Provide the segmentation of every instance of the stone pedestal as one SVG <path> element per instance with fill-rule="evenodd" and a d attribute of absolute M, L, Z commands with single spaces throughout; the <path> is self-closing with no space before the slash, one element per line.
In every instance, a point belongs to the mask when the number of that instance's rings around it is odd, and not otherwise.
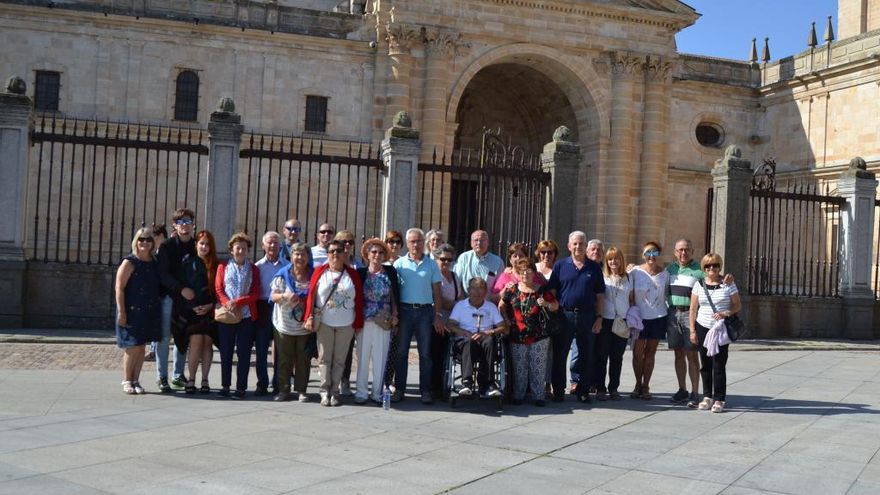
<path fill-rule="evenodd" d="M 578 168 L 581 156 L 580 146 L 570 141 L 570 131 L 564 125 L 554 132 L 553 141 L 545 145 L 541 157 L 543 170 L 551 174 L 550 186 L 545 197 L 546 218 L 544 238 L 553 240 L 564 250 L 568 240 L 568 234 L 575 229 L 576 213 L 573 207 L 577 202 L 579 172 Z"/>
<path fill-rule="evenodd" d="M 840 294 L 844 299 L 846 318 L 845 337 L 855 339 L 869 339 L 874 337 L 873 301 L 874 295 L 871 285 L 875 200 L 878 183 L 874 174 L 867 171 L 865 161 L 858 157 L 851 161 L 849 169 L 842 174 L 838 181 L 838 193 L 847 200 L 841 216 L 840 232 L 841 243 L 839 281 Z"/>
<path fill-rule="evenodd" d="M 4 294 L 0 301 L 0 327 L 22 327 L 24 312 L 24 284 L 26 268 L 24 253 L 25 233 L 25 219 L 27 204 L 29 153 L 29 133 L 32 122 L 32 102 L 26 95 L 26 84 L 20 77 L 11 77 L 0 95 L 0 182 L 3 186 L 3 194 L 0 194 L 0 209 L 3 213 L 0 217 L 0 294 Z"/>
<path fill-rule="evenodd" d="M 421 148 L 418 131 L 412 128 L 409 116 L 404 112 L 399 112 L 394 119 L 394 125 L 386 132 L 386 136 L 382 143 L 383 160 L 387 169 L 383 186 L 382 224 L 381 231 L 396 230 L 403 233 L 415 225 L 415 216 L 417 205 L 417 185 L 418 161 Z"/>
<path fill-rule="evenodd" d="M 243 129 L 240 116 L 236 114 L 234 104 L 231 98 L 222 98 L 218 110 L 212 112 L 208 126 L 209 144 L 209 154 L 206 201 L 203 211 L 205 228 L 213 233 L 217 242 L 218 252 L 225 254 L 227 242 L 233 232 L 243 229 L 244 224 L 237 224 L 239 159 L 240 146 Z"/>
<path fill-rule="evenodd" d="M 726 149 L 724 157 L 717 161 L 712 171 L 714 192 L 714 211 L 712 216 L 713 242 L 708 251 L 720 254 L 723 260 L 725 273 L 732 273 L 737 280 L 744 280 L 746 273 L 746 263 L 748 251 L 748 215 L 743 213 L 749 211 L 749 195 L 753 172 L 750 161 L 741 158 L 741 150 L 734 144 Z"/>

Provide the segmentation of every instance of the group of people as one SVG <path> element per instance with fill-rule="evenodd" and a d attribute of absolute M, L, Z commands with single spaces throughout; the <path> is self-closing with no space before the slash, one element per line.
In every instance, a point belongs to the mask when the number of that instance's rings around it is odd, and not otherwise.
<path fill-rule="evenodd" d="M 498 346 L 505 346 L 510 371 L 509 403 L 519 404 L 529 398 L 538 406 L 565 399 L 566 389 L 581 402 L 618 400 L 624 351 L 629 343 L 636 385 L 629 397 L 651 401 L 651 381 L 658 342 L 665 337 L 675 353 L 675 369 L 680 387 L 671 400 L 720 413 L 725 406 L 727 345 L 710 345 L 724 320 L 742 307 L 732 277 L 722 278 L 720 256 L 710 253 L 696 263 L 691 242 L 682 238 L 675 243 L 674 261 L 665 267 L 660 263 L 661 245 L 652 241 L 643 245 L 641 265 L 627 265 L 624 253 L 576 230 L 567 237 L 570 256 L 560 259 L 560 247 L 552 240 L 540 240 L 533 250 L 523 242 L 510 245 L 504 259 L 489 251 L 489 234 L 480 230 L 471 233 L 470 249 L 458 255 L 439 229 L 426 233 L 416 228 L 365 240 L 356 253 L 354 233 L 322 223 L 312 246 L 300 240 L 301 224 L 295 217 L 286 221 L 281 234 L 270 230 L 261 237 L 263 258 L 251 261 L 252 239 L 236 232 L 227 243 L 229 259 L 219 261 L 214 236 L 205 229 L 194 234 L 195 214 L 183 208 L 173 212 L 173 233 L 167 237 L 162 228 L 144 227 L 135 232 L 131 253 L 122 260 L 116 276 L 117 342 L 124 349 L 122 389 L 127 394 L 145 393 L 139 379 L 147 344 L 155 340 L 158 390 L 171 393 L 173 385 L 189 394 L 210 393 L 209 373 L 215 343 L 220 352 L 222 397 L 245 398 L 253 350 L 256 355 L 256 397 L 273 393 L 275 401 L 307 400 L 312 358 L 318 358 L 320 405 L 337 407 L 351 391 L 352 359 L 358 353 L 354 403 L 381 402 L 385 392 L 394 403 L 405 399 L 410 344 L 416 339 L 419 363 L 418 398 L 429 405 L 439 393 L 495 397 L 503 395 L 494 374 Z M 448 348 L 458 354 L 461 364 L 461 382 L 452 390 L 445 374 Z M 169 337 L 174 336 L 174 375 L 168 380 Z M 274 374 L 270 382 L 268 356 L 271 349 Z M 237 361 L 235 383 L 231 382 L 234 357 Z M 702 377 L 702 399 L 697 392 Z M 195 380 L 201 365 L 201 383 Z"/>

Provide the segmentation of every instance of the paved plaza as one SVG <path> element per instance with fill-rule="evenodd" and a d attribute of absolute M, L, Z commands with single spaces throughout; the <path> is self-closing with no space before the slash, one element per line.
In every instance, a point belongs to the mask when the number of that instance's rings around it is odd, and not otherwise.
<path fill-rule="evenodd" d="M 509 406 L 499 414 L 488 401 L 469 401 L 452 410 L 445 402 L 423 407 L 412 396 L 389 412 L 375 406 L 345 405 L 335 408 L 250 398 L 241 402 L 186 394 L 127 396 L 121 392 L 117 349 L 107 344 L 28 344 L 0 342 L 0 494 L 185 493 L 189 494 L 368 493 L 430 494 L 434 493 L 671 494 L 880 494 L 880 352 L 875 344 L 856 346 L 847 351 L 821 351 L 802 346 L 785 351 L 734 349 L 729 360 L 729 410 L 721 415 L 670 405 L 668 398 L 675 388 L 671 351 L 659 351 L 653 386 L 654 401 L 629 400 L 582 406 L 571 399 L 544 408 Z M 148 391 L 155 391 L 152 367 L 142 377 Z M 623 374 L 623 387 L 628 393 L 633 379 L 627 364 Z M 219 364 L 214 364 L 212 385 L 219 385 Z M 317 388 L 314 369 L 310 391 Z M 411 364 L 410 379 L 418 376 Z"/>

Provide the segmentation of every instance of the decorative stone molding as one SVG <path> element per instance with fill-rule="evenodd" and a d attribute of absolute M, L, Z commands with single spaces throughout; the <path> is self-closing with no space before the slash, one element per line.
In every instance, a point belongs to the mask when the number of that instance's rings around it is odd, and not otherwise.
<path fill-rule="evenodd" d="M 419 131 L 412 128 L 412 122 L 409 114 L 405 111 L 399 111 L 393 118 L 392 123 L 392 127 L 386 130 L 386 138 L 400 138 L 417 140 L 419 137 Z"/>
<path fill-rule="evenodd" d="M 427 53 L 432 56 L 445 57 L 454 54 L 460 54 L 461 51 L 471 47 L 470 43 L 463 42 L 461 33 L 457 33 L 441 28 L 422 28 L 421 32 Z"/>
<path fill-rule="evenodd" d="M 663 83 L 667 83 L 671 81 L 671 77 L 673 70 L 673 63 L 665 61 L 659 57 L 648 55 L 646 58 L 642 68 L 646 76 L 647 80 Z"/>
<path fill-rule="evenodd" d="M 610 58 L 610 69 L 612 76 L 617 79 L 632 79 L 641 75 L 644 65 L 641 57 L 633 55 L 627 52 L 612 52 Z"/>
<path fill-rule="evenodd" d="M 389 55 L 409 54 L 414 43 L 422 40 L 422 35 L 421 30 L 404 24 L 387 22 L 385 25 L 385 41 L 388 43 Z"/>

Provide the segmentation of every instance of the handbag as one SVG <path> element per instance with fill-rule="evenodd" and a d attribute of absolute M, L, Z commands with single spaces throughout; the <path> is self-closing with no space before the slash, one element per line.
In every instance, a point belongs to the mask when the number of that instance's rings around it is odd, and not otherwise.
<path fill-rule="evenodd" d="M 225 306 L 218 303 L 215 307 L 214 314 L 214 320 L 219 323 L 230 325 L 234 325 L 242 321 L 242 312 L 237 306 L 232 309 L 229 309 Z"/>
<path fill-rule="evenodd" d="M 735 314 L 724 318 L 724 322 L 728 338 L 733 342 L 737 341 L 740 336 L 744 334 L 745 326 L 743 321 Z M 700 283 L 714 313 L 718 312 L 710 295 L 707 288 L 703 282 Z"/>
<path fill-rule="evenodd" d="M 393 328 L 390 311 L 385 308 L 383 308 L 375 315 L 374 320 L 375 323 L 384 330 L 389 331 Z"/>
<path fill-rule="evenodd" d="M 615 318 L 613 321 L 612 327 L 611 329 L 612 333 L 621 338 L 628 339 L 631 333 L 629 328 L 624 318 Z"/>
<path fill-rule="evenodd" d="M 542 307 L 539 319 L 541 325 L 544 329 L 545 333 L 551 336 L 559 335 L 564 331 L 566 323 L 562 320 L 562 316 L 559 311 L 551 312 Z"/>

